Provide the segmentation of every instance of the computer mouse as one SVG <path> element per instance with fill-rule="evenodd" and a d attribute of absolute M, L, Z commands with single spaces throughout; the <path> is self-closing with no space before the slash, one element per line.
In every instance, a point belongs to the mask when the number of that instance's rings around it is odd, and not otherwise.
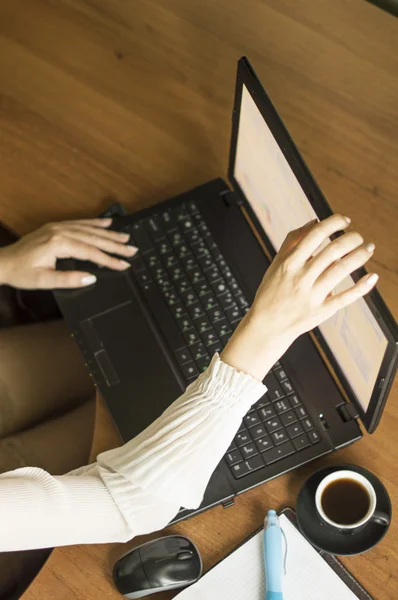
<path fill-rule="evenodd" d="M 198 550 L 192 541 L 182 536 L 174 535 L 155 539 L 135 548 L 120 558 L 113 568 L 113 580 L 119 592 L 129 599 L 138 599 L 157 592 L 185 587 L 194 583 L 200 578 L 202 571 L 202 561 Z"/>

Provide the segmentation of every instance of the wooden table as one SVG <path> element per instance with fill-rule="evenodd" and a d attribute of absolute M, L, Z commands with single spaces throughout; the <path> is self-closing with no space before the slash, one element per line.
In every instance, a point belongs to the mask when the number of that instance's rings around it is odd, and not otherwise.
<path fill-rule="evenodd" d="M 155 202 L 226 172 L 236 61 L 242 53 L 249 56 L 334 209 L 348 214 L 367 240 L 376 242 L 377 251 L 371 265 L 382 276 L 379 287 L 397 319 L 398 315 L 397 219 L 398 213 L 398 21 L 362 0 L 88 0 L 3 0 L 0 4 L 0 216 L 22 232 L 49 220 L 96 214 L 104 204 L 104 198 L 113 194 L 133 210 Z M 238 498 L 233 509 L 216 508 L 171 529 L 191 536 L 198 543 L 207 569 L 261 523 L 267 507 L 293 505 L 299 488 L 306 476 L 321 465 L 349 462 L 365 465 L 383 479 L 397 508 L 398 494 L 398 390 L 396 385 L 378 431 L 350 448 L 269 483 Z M 23 598 L 27 600 L 90 600 L 120 598 L 110 582 L 111 565 L 128 547 L 142 541 L 137 539 L 130 545 L 83 546 L 57 549 Z M 388 535 L 372 552 L 343 561 L 378 600 L 392 600 L 398 596 L 398 523 L 394 520 Z M 95 452 L 119 443 L 106 414 L 99 403 L 96 424 Z"/>

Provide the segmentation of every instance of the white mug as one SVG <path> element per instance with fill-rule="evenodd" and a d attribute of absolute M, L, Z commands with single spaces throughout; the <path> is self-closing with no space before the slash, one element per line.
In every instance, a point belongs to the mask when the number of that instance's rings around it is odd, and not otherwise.
<path fill-rule="evenodd" d="M 320 483 L 317 488 L 315 498 L 315 502 L 317 510 L 322 519 L 329 525 L 343 532 L 349 533 L 363 527 L 371 520 L 384 525 L 389 524 L 389 520 L 388 515 L 376 510 L 377 502 L 377 497 L 374 488 L 368 479 L 359 473 L 349 470 L 337 470 L 325 477 Z M 343 479 L 345 480 L 349 479 L 360 484 L 367 491 L 369 502 L 369 508 L 365 515 L 357 522 L 348 524 L 337 523 L 330 519 L 323 509 L 322 504 L 322 495 L 326 488 L 333 482 Z"/>

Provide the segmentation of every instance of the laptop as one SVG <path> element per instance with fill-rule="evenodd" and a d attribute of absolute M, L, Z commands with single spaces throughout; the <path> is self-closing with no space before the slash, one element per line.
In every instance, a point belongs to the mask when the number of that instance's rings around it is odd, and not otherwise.
<path fill-rule="evenodd" d="M 318 216 L 321 220 L 333 213 L 263 88 L 247 58 L 238 61 L 228 179 L 215 179 L 180 195 L 130 215 L 114 217 L 112 228 L 128 233 L 140 252 L 131 259 L 131 268 L 122 273 L 70 260 L 60 262 L 60 268 L 89 270 L 97 275 L 97 283 L 88 289 L 55 291 L 56 300 L 81 350 L 123 441 L 129 441 L 158 417 L 209 364 L 214 353 L 221 351 L 253 300 L 256 291 L 269 264 L 289 231 Z M 300 337 L 264 378 L 268 392 L 250 409 L 211 478 L 199 510 L 181 510 L 173 521 L 178 521 L 216 505 L 231 506 L 236 495 L 331 452 L 345 447 L 362 438 L 361 426 L 371 434 L 379 423 L 397 367 L 398 326 L 376 289 L 311 332 Z M 341 285 L 346 287 L 365 274 L 363 267 Z"/>

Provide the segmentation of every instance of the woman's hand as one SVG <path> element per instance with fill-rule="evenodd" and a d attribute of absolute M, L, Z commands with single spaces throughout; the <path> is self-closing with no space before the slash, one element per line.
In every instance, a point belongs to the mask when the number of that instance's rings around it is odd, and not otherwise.
<path fill-rule="evenodd" d="M 365 264 L 374 252 L 374 244 L 365 244 L 360 234 L 356 232 L 348 232 L 328 243 L 331 235 L 348 227 L 350 219 L 336 214 L 320 222 L 312 222 L 289 234 L 265 275 L 256 295 L 253 305 L 231 338 L 222 354 L 222 359 L 229 364 L 262 380 L 266 373 L 297 337 L 319 325 L 331 317 L 340 309 L 350 304 L 370 291 L 379 278 L 376 274 L 368 274 L 349 289 L 335 294 L 333 292 L 348 275 Z"/>
<path fill-rule="evenodd" d="M 75 288 L 84 287 L 95 282 L 96 278 L 93 274 L 79 271 L 56 271 L 56 260 L 63 258 L 73 258 L 92 262 L 121 272 L 130 266 L 128 262 L 109 255 L 108 253 L 130 258 L 137 252 L 137 247 L 126 245 L 129 239 L 128 234 L 111 231 L 107 229 L 111 224 L 112 219 L 102 219 L 80 220 L 48 224 L 22 238 L 18 242 L 0 249 L 0 283 L 23 289 L 38 289 Z"/>

